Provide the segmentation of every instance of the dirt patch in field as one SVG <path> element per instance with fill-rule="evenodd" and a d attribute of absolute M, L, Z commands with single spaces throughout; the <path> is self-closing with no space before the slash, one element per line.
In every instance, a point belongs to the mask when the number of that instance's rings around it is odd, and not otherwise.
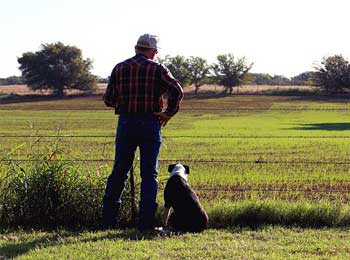
<path fill-rule="evenodd" d="M 288 89 L 297 90 L 309 90 L 313 88 L 314 87 L 306 86 L 293 86 L 267 85 L 245 85 L 238 87 L 234 87 L 232 93 L 237 94 L 256 94 L 261 93 L 268 90 L 284 90 Z M 224 92 L 225 88 L 223 86 L 213 85 L 202 85 L 199 90 L 198 93 L 208 93 L 213 92 L 217 93 Z M 195 87 L 193 86 L 189 86 L 185 88 L 185 92 L 188 93 L 193 93 L 194 95 Z"/>
<path fill-rule="evenodd" d="M 84 94 L 82 91 L 74 90 L 67 92 L 65 97 L 60 98 L 50 95 L 51 91 L 36 92 L 32 91 L 28 87 L 23 85 L 7 86 L 0 86 L 0 91 L 7 94 L 11 93 L 16 94 L 0 99 L 0 109 L 31 109 L 35 110 L 48 109 L 91 109 L 96 110 L 107 109 L 102 102 L 102 94 L 106 88 L 106 84 L 99 84 L 96 93 L 92 94 Z M 277 97 L 262 96 L 258 98 L 251 96 L 243 96 L 235 94 L 223 93 L 223 88 L 219 86 L 204 86 L 198 94 L 194 94 L 192 87 L 185 87 L 185 97 L 180 110 L 192 112 L 196 110 L 203 111 L 221 111 L 226 112 L 235 109 L 249 109 L 253 108 L 260 109 L 269 109 Z"/>
<path fill-rule="evenodd" d="M 181 111 L 186 112 L 201 111 L 217 113 L 225 113 L 240 110 L 248 111 L 261 110 L 267 110 L 271 108 L 273 104 L 277 102 L 300 101 L 310 100 L 314 101 L 325 100 L 326 97 L 302 96 L 297 97 L 295 96 L 262 95 L 253 91 L 259 89 L 259 90 L 287 88 L 311 88 L 303 86 L 288 86 L 284 87 L 278 86 L 242 86 L 240 93 L 235 92 L 231 94 L 223 92 L 223 87 L 218 86 L 204 85 L 197 94 L 194 94 L 194 87 L 187 87 L 184 89 L 185 97 L 181 106 Z M 8 93 L 0 96 L 0 109 L 14 109 L 37 110 L 48 109 L 52 110 L 73 109 L 86 110 L 84 109 L 99 110 L 109 109 L 104 106 L 102 99 L 102 94 L 105 90 L 107 84 L 99 84 L 96 93 L 90 94 L 76 90 L 68 91 L 65 97 L 59 98 L 51 95 L 49 91 L 44 91 L 40 94 L 32 91 L 26 86 L 22 85 L 8 86 L 0 86 L 0 93 Z M 15 95 L 7 95 L 12 92 Z M 330 96 L 326 99 L 332 99 Z M 341 102 L 344 98 L 339 100 Z"/>
<path fill-rule="evenodd" d="M 275 90 L 296 89 L 302 90 L 307 89 L 312 89 L 312 87 L 306 86 L 281 86 L 259 85 L 245 85 L 238 88 L 234 88 L 233 93 L 260 93 L 267 90 Z M 48 95 L 53 94 L 51 90 L 34 91 L 30 89 L 27 85 L 2 85 L 0 88 L 0 93 L 8 94 L 27 95 L 35 95 L 33 94 L 42 95 Z M 215 93 L 220 94 L 226 89 L 222 86 L 214 85 L 203 85 L 199 90 L 198 94 L 208 93 L 206 94 Z M 98 94 L 102 94 L 106 88 L 107 84 L 98 84 L 97 89 L 95 93 Z M 190 94 L 194 94 L 195 86 L 189 86 L 184 88 L 184 92 Z M 84 92 L 77 90 L 67 90 L 65 93 L 68 95 L 75 94 L 80 94 Z"/>

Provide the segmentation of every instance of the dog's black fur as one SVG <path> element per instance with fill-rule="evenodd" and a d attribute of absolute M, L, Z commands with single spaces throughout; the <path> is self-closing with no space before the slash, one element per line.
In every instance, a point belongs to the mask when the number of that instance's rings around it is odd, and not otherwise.
<path fill-rule="evenodd" d="M 168 222 L 171 229 L 175 231 L 188 232 L 200 232 L 207 228 L 208 224 L 208 216 L 204 209 L 200 203 L 197 195 L 189 185 L 186 179 L 184 179 L 180 174 L 176 174 L 171 176 L 167 182 L 164 192 L 165 207 L 172 208 L 174 212 L 171 214 Z M 168 169 L 170 173 L 175 166 L 170 165 Z M 186 173 L 189 173 L 189 166 L 183 165 L 186 169 Z"/>

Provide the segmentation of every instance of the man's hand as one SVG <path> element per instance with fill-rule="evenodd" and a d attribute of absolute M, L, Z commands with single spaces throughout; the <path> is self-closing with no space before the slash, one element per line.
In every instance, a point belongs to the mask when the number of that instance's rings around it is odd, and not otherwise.
<path fill-rule="evenodd" d="M 165 126 L 169 120 L 170 120 L 171 116 L 168 116 L 166 113 L 162 112 L 155 112 L 154 115 L 158 116 L 161 126 L 165 127 Z"/>

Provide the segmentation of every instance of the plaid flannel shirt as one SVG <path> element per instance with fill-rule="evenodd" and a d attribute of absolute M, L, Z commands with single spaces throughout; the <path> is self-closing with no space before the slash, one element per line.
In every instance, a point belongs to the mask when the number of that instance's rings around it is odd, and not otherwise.
<path fill-rule="evenodd" d="M 113 70 L 108 84 L 112 84 L 115 89 L 117 105 L 116 112 L 118 114 L 133 113 L 150 113 L 163 111 L 163 95 L 167 93 L 167 107 L 165 111 L 166 115 L 173 116 L 178 112 L 180 103 L 183 97 L 183 91 L 181 85 L 173 76 L 167 68 L 159 63 L 149 59 L 145 56 L 141 54 L 138 54 L 133 57 L 122 62 L 116 65 Z"/>

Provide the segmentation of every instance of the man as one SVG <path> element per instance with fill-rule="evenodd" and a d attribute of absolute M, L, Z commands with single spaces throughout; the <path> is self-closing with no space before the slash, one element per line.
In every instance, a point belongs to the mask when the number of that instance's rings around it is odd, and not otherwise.
<path fill-rule="evenodd" d="M 157 206 L 156 201 L 158 186 L 157 176 L 158 172 L 158 158 L 161 142 L 161 126 L 165 126 L 170 119 L 178 112 L 180 103 L 183 97 L 183 91 L 181 86 L 166 67 L 153 60 L 158 52 L 158 39 L 156 35 L 145 34 L 140 36 L 135 47 L 135 56 L 116 65 L 112 71 L 107 90 L 113 93 L 111 102 L 120 116 L 118 122 L 115 149 L 115 160 L 112 172 L 108 178 L 103 203 L 103 219 L 105 228 L 112 228 L 117 226 L 117 218 L 121 203 L 121 196 L 124 189 L 126 180 L 133 163 L 136 147 L 140 148 L 140 161 L 141 191 L 139 208 L 140 212 L 139 230 L 143 231 L 152 230 L 154 226 L 154 218 Z M 167 94 L 167 108 L 163 109 L 163 94 Z M 105 96 L 104 98 L 106 105 L 110 105 Z"/>

